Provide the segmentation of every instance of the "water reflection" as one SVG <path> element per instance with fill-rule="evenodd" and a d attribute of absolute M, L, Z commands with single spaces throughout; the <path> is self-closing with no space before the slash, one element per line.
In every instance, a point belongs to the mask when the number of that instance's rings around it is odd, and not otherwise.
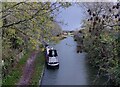
<path fill-rule="evenodd" d="M 78 53 L 82 53 L 83 51 L 82 46 L 76 46 L 76 52 Z"/>
<path fill-rule="evenodd" d="M 88 75 L 87 77 L 85 59 L 85 53 L 77 54 L 76 51 L 76 44 L 77 46 L 76 41 L 75 43 L 72 37 L 69 37 L 65 39 L 60 42 L 54 46 L 58 51 L 59 63 L 60 61 L 60 66 L 58 70 L 51 70 L 45 69 L 45 73 L 43 78 L 42 85 L 86 85 L 88 84 L 87 79 Z"/>
<path fill-rule="evenodd" d="M 57 50 L 58 51 L 58 55 L 60 64 L 59 69 L 46 69 L 45 67 L 45 73 L 43 77 L 42 84 L 43 85 L 89 85 L 93 84 L 93 82 L 97 73 L 97 70 L 93 68 L 93 67 L 89 65 L 86 57 L 86 53 L 85 52 L 84 53 L 80 46 L 77 46 L 77 44 L 72 37 L 69 37 L 61 41 L 54 46 Z M 79 53 L 77 53 L 76 50 L 79 51 Z M 101 83 L 103 83 L 104 80 L 103 79 Z M 80 53 L 81 51 L 83 52 L 81 53 Z M 98 82 L 100 82 L 99 80 Z"/>

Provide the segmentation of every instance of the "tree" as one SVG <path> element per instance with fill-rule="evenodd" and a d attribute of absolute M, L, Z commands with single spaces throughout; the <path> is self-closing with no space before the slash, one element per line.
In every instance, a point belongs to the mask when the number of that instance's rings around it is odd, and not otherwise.
<path fill-rule="evenodd" d="M 86 29 L 85 38 L 84 40 L 85 46 L 84 46 L 87 51 L 89 56 L 89 60 L 92 65 L 99 68 L 98 73 L 99 75 L 95 76 L 97 77 L 97 79 L 101 76 L 107 75 L 108 77 L 108 81 L 104 83 L 106 84 L 111 80 L 113 82 L 117 85 L 120 84 L 119 82 L 120 80 L 120 72 L 118 68 L 120 68 L 119 66 L 120 62 L 118 54 L 119 52 L 118 48 L 119 44 L 119 39 L 118 39 L 120 35 L 119 33 L 120 23 L 120 18 L 119 14 L 120 12 L 119 8 L 120 8 L 119 2 L 115 3 L 108 3 L 97 2 L 93 3 L 85 3 L 82 5 L 86 8 L 88 15 L 88 19 L 84 21 L 84 25 Z"/>
<path fill-rule="evenodd" d="M 20 3 L 14 2 L 2 2 L 2 11 L 0 11 L 1 14 L 2 12 L 2 16 L 1 18 L 3 21 L 3 26 L 1 26 L 2 32 L 2 42 L 3 40 L 2 51 L 3 49 L 2 56 L 3 54 L 2 58 L 4 62 L 4 67 L 5 73 L 7 69 L 9 71 L 4 75 L 6 76 L 9 72 L 12 67 L 10 66 L 19 59 L 17 56 L 19 53 L 24 52 L 27 50 L 34 50 L 38 49 L 40 45 L 42 40 L 46 40 L 45 37 L 46 36 L 48 36 L 53 37 L 53 36 L 49 31 L 53 32 L 53 26 L 54 25 L 55 17 L 58 13 L 56 12 L 61 8 L 65 8 L 71 5 L 69 4 L 71 3 L 61 3 L 53 2 L 55 3 L 47 2 L 18 2 Z M 55 31 L 56 29 L 55 34 L 57 31 L 57 29 L 58 29 L 59 32 L 59 28 L 58 28 L 54 29 Z M 12 60 L 13 62 L 10 61 Z M 47 38 L 48 40 L 48 37 Z"/>

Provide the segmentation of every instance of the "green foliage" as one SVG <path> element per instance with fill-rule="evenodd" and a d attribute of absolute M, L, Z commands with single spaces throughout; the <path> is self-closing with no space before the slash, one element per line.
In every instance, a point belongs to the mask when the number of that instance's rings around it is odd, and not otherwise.
<path fill-rule="evenodd" d="M 15 68 L 14 66 L 14 69 L 11 68 L 12 71 L 8 74 L 2 79 L 2 83 L 3 87 L 5 85 L 16 85 L 16 84 L 21 76 L 22 74 L 23 73 L 19 71 L 23 71 L 22 70 L 27 60 L 28 59 L 31 52 L 26 52 L 25 54 L 16 66 Z"/>
<path fill-rule="evenodd" d="M 111 10 L 109 13 L 106 9 L 108 8 L 107 4 L 111 6 L 109 9 L 111 9 L 111 8 L 113 4 L 111 3 L 104 4 L 100 3 L 94 3 L 90 5 L 90 8 L 88 3 L 88 12 L 90 16 L 90 18 L 83 24 L 86 26 L 84 38 L 84 46 L 87 51 L 89 58 L 88 58 L 90 63 L 95 67 L 98 67 L 100 72 L 99 71 L 100 75 L 98 76 L 103 76 L 107 75 L 109 77 L 109 81 L 111 80 L 115 85 L 119 85 L 120 83 L 120 58 L 119 60 L 120 44 L 119 40 L 120 34 L 120 29 L 119 31 L 120 26 L 117 24 L 118 22 L 116 18 L 111 20 L 111 14 L 113 18 L 114 17 L 113 12 L 114 14 L 114 10 Z M 99 8 L 97 8 L 98 6 L 104 10 L 100 10 Z M 105 12 L 105 14 L 101 14 L 104 12 Z M 108 24 L 111 23 L 111 25 Z"/>
<path fill-rule="evenodd" d="M 96 42 L 91 42 L 94 37 L 92 38 L 90 38 L 90 37 L 86 35 L 85 39 L 84 40 L 84 44 L 85 42 L 84 46 L 87 51 L 87 52 L 89 56 L 89 62 L 95 67 L 99 67 L 100 70 L 105 72 L 108 73 L 108 74 L 115 83 L 116 84 L 120 84 L 119 82 L 120 80 L 120 62 L 118 54 L 119 53 L 118 50 L 118 45 L 116 41 L 117 40 L 115 35 L 114 34 L 113 35 L 114 31 L 110 33 L 106 31 L 106 32 L 101 33 L 100 37 L 101 35 L 101 38 L 96 40 L 94 41 Z M 87 32 L 86 34 L 88 34 Z M 90 43 L 87 43 L 88 42 Z M 101 73 L 102 75 L 102 72 Z"/>
<path fill-rule="evenodd" d="M 5 71 L 5 74 L 3 74 L 3 78 L 5 78 L 9 73 L 15 64 L 19 62 L 21 58 L 20 58 L 21 56 L 20 55 L 26 51 L 33 50 L 38 50 L 40 49 L 41 41 L 46 40 L 52 40 L 52 39 L 56 34 L 61 33 L 61 29 L 58 25 L 57 23 L 53 22 L 54 21 L 56 16 L 59 12 L 58 12 L 60 7 L 65 7 L 65 8 L 69 6 L 68 3 L 63 3 L 65 4 L 53 2 L 55 3 L 47 2 L 3 2 L 2 5 L 2 11 L 0 11 L 0 13 L 2 13 L 3 26 L 1 26 L 2 30 L 2 59 L 4 62 L 3 68 L 4 67 L 3 71 Z M 16 71 L 15 76 L 17 73 Z M 11 83 L 12 85 L 12 82 Z"/>

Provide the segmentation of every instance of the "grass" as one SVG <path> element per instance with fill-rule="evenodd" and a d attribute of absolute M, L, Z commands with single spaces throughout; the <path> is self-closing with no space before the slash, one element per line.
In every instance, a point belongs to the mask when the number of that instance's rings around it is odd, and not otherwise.
<path fill-rule="evenodd" d="M 44 62 L 44 52 L 39 52 L 36 58 L 35 62 L 35 66 L 33 75 L 30 81 L 30 85 L 39 85 L 39 80 L 41 79 L 40 75 L 41 76 L 43 70 Z"/>
<path fill-rule="evenodd" d="M 30 85 L 40 86 L 38 85 L 40 85 L 39 80 L 40 82 L 42 72 L 44 67 L 43 66 L 45 65 L 44 62 L 45 64 L 44 60 L 45 62 L 44 58 L 45 60 L 44 56 L 45 58 L 44 53 L 42 50 L 41 52 L 39 52 L 36 58 L 35 62 L 35 66 L 33 75 L 30 81 Z M 53 37 L 52 40 L 56 41 L 56 43 L 63 39 L 63 37 L 61 36 L 57 37 Z"/>
<path fill-rule="evenodd" d="M 10 73 L 11 74 L 7 75 L 4 79 L 3 77 L 2 84 L 3 85 L 16 85 L 16 84 L 19 80 L 22 74 L 22 70 L 27 60 L 28 59 L 31 52 L 26 52 L 26 54 L 22 57 L 24 58 L 21 58 L 19 62 L 16 66 Z"/>

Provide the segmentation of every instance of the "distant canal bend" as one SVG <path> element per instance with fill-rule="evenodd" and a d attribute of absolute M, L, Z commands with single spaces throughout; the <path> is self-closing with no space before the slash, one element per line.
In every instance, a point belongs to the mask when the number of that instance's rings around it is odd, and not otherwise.
<path fill-rule="evenodd" d="M 57 44 L 54 46 L 57 50 L 58 52 L 60 65 L 59 69 L 46 69 L 45 67 L 45 72 L 42 80 L 42 84 L 40 85 L 91 85 L 93 81 L 91 81 L 95 79 L 93 79 L 95 75 L 95 73 L 96 71 L 91 68 L 87 63 L 86 53 L 82 52 L 84 53 L 77 53 L 76 50 L 77 45 L 73 38 L 74 37 L 67 37 L 67 38 L 61 41 Z"/>

